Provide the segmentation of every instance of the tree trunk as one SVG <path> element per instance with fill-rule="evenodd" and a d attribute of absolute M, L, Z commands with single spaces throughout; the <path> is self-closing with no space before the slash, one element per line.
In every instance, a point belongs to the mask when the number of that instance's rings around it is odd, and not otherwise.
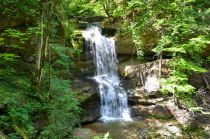
<path fill-rule="evenodd" d="M 51 6 L 53 6 L 53 5 L 52 1 L 43 0 L 42 2 L 41 0 L 41 18 L 40 25 L 41 29 L 40 42 L 37 49 L 37 55 L 36 70 L 37 68 L 35 83 L 35 89 L 39 94 L 40 90 L 41 84 L 43 73 L 43 71 L 44 63 L 47 58 L 49 50 L 49 44 L 50 28 L 51 10 Z M 48 58 L 49 60 L 49 57 Z"/>
<path fill-rule="evenodd" d="M 42 55 L 43 44 L 44 38 L 43 40 L 44 36 L 44 30 L 43 26 L 44 22 L 44 12 L 42 9 L 41 14 L 41 19 L 40 23 L 41 29 L 40 42 L 37 49 L 37 58 L 36 67 L 37 71 L 36 75 L 35 88 L 38 93 L 40 92 L 40 87 L 42 75 L 42 60 L 43 62 L 42 57 L 43 53 Z"/>

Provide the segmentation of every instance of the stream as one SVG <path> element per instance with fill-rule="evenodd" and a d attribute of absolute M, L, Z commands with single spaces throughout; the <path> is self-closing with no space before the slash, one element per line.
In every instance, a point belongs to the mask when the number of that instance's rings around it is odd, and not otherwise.
<path fill-rule="evenodd" d="M 99 27 L 95 26 L 94 27 L 90 27 L 83 32 L 83 36 L 85 40 L 86 46 L 90 48 L 90 53 L 93 57 L 95 69 L 95 76 L 91 78 L 97 83 L 98 89 L 100 96 L 100 113 L 101 117 L 96 121 L 84 125 L 80 128 L 76 129 L 73 133 L 74 137 L 81 139 L 102 139 L 106 135 L 111 139 L 150 139 L 181 138 L 203 138 L 203 133 L 191 132 L 191 126 L 189 131 L 184 131 L 182 125 L 172 116 L 162 116 L 165 114 L 169 114 L 168 109 L 164 106 L 161 103 L 157 105 L 159 99 L 153 99 L 157 101 L 145 101 L 144 99 L 145 104 L 149 103 L 150 104 L 137 108 L 148 113 L 142 113 L 143 116 L 131 117 L 130 110 L 128 106 L 128 100 L 127 93 L 120 83 L 120 80 L 117 71 L 117 57 L 115 51 L 115 44 L 113 38 L 108 38 L 102 35 Z M 160 87 L 156 77 L 148 76 L 146 80 L 145 87 L 146 92 L 153 92 L 157 91 Z M 146 114 L 150 113 L 151 115 Z M 185 128 L 187 129 L 187 125 Z"/>
<path fill-rule="evenodd" d="M 79 129 L 75 130 L 74 135 L 80 138 L 81 139 L 94 139 L 94 137 L 99 137 L 103 138 L 105 134 L 107 134 L 108 133 L 110 138 L 113 139 L 145 139 L 143 138 L 152 139 L 156 139 L 156 138 L 160 139 L 164 139 L 169 137 L 172 138 L 190 138 L 189 134 L 184 134 L 181 129 L 181 125 L 180 125 L 173 119 L 168 120 L 170 119 L 165 120 L 161 119 L 157 119 L 152 117 L 147 117 L 149 118 L 141 118 L 135 119 L 132 121 L 115 121 L 107 122 L 105 123 L 101 121 L 97 121 L 90 124 L 84 125 Z"/>

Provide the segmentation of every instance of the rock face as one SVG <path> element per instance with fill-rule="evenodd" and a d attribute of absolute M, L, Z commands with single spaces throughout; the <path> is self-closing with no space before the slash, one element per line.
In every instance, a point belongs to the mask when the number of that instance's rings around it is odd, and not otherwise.
<path fill-rule="evenodd" d="M 145 90 L 145 85 L 147 85 L 147 82 L 145 81 L 150 81 L 151 78 L 147 78 L 150 77 L 154 77 L 159 78 L 159 60 L 151 62 L 150 62 L 149 62 L 141 64 L 136 65 L 124 66 L 120 67 L 120 72 L 121 76 L 125 79 L 123 81 L 124 85 L 127 90 L 131 89 L 131 92 L 133 88 L 134 89 L 144 87 Z M 161 73 L 162 77 L 167 76 L 169 75 L 170 70 L 167 64 L 168 64 L 170 60 L 168 59 L 162 61 L 162 66 Z M 156 85 L 156 82 L 155 83 Z"/>
<path fill-rule="evenodd" d="M 122 83 L 125 87 L 129 95 L 129 102 L 131 106 L 132 112 L 132 116 L 135 117 L 141 116 L 145 117 L 152 116 L 159 118 L 167 119 L 170 118 L 175 118 L 180 124 L 187 123 L 190 119 L 191 121 L 192 113 L 189 112 L 185 110 L 180 110 L 173 102 L 170 98 L 170 96 L 168 97 L 160 97 L 157 92 L 160 87 L 159 80 L 160 71 L 159 64 L 159 60 L 155 61 L 141 64 L 133 65 L 128 65 L 121 67 L 121 74 L 124 79 Z M 166 77 L 169 75 L 170 71 L 168 64 L 171 61 L 168 59 L 166 59 L 162 61 L 161 74 L 162 77 Z"/>
<path fill-rule="evenodd" d="M 170 100 L 168 101 L 167 101 L 165 105 L 166 105 L 167 108 L 177 121 L 181 124 L 185 124 L 189 122 L 191 119 L 192 121 L 193 115 L 193 113 L 188 111 L 189 110 L 183 109 L 179 109 L 178 106 L 175 105 L 173 101 L 174 100 Z"/>
<path fill-rule="evenodd" d="M 96 120 L 101 117 L 100 112 L 100 98 L 98 94 L 95 94 L 93 95 L 86 100 L 81 104 L 81 107 L 83 110 L 81 117 L 81 122 L 84 123 L 88 122 L 92 122 Z"/>
<path fill-rule="evenodd" d="M 114 38 L 116 46 L 116 52 L 117 54 L 132 55 L 136 55 L 136 53 L 137 51 L 135 46 L 132 42 L 131 37 L 127 36 L 115 36 Z"/>
<path fill-rule="evenodd" d="M 78 98 L 81 102 L 80 106 L 82 110 L 81 109 L 81 113 L 80 118 L 82 123 L 85 123 L 94 121 L 101 117 L 100 114 L 100 99 L 97 86 L 93 79 L 87 79 L 87 76 L 86 76 L 79 78 L 75 79 L 72 81 L 72 85 L 71 87 L 72 91 L 76 93 L 75 95 L 78 94 L 79 98 Z"/>
<path fill-rule="evenodd" d="M 140 117 L 138 116 L 145 117 L 154 117 L 158 119 L 175 119 L 178 123 L 183 124 L 185 124 L 193 120 L 194 117 L 192 112 L 187 111 L 189 110 L 183 109 L 179 109 L 175 104 L 170 96 L 166 97 L 161 97 L 156 94 L 149 94 L 144 92 L 143 89 L 136 89 L 134 93 L 129 95 L 129 101 L 131 105 L 132 115 L 134 117 Z"/>
<path fill-rule="evenodd" d="M 131 110 L 133 118 L 134 117 L 140 117 L 138 116 L 144 117 L 148 117 L 152 116 L 154 117 L 166 119 L 174 117 L 173 116 L 169 109 L 166 107 L 166 103 L 168 100 L 168 98 L 159 97 L 158 95 L 145 93 L 143 88 L 139 89 L 135 89 L 132 93 L 131 92 L 128 99 L 131 106 Z"/>
<path fill-rule="evenodd" d="M 180 124 L 186 124 L 193 121 L 197 123 L 203 124 L 207 124 L 210 116 L 206 115 L 202 117 L 185 109 L 181 109 L 177 106 L 176 106 L 174 102 L 171 98 L 171 96 L 165 97 L 160 97 L 156 91 L 158 90 L 158 86 L 157 82 L 153 82 L 153 79 L 147 77 L 156 77 L 156 81 L 159 77 L 159 61 L 148 62 L 142 64 L 128 65 L 124 65 L 120 67 L 120 73 L 123 78 L 122 84 L 124 85 L 129 95 L 128 99 L 130 104 L 133 117 L 146 117 L 150 116 L 163 119 L 173 118 Z M 193 73 L 189 81 L 193 85 L 199 89 L 200 87 L 208 88 L 210 79 L 210 73 L 201 74 Z M 199 105 L 205 107 L 207 112 L 209 108 L 209 96 L 208 90 L 202 90 L 202 88 L 197 92 L 196 98 Z M 162 61 L 162 65 L 161 74 L 162 77 L 166 77 L 169 75 L 170 71 L 168 64 L 171 61 L 167 59 Z M 148 87 L 151 82 L 155 89 L 156 90 L 148 91 Z M 204 119 L 200 122 L 199 119 Z"/>
<path fill-rule="evenodd" d="M 128 93 L 129 98 L 128 99 L 131 106 L 132 114 L 133 117 L 143 116 L 144 117 L 152 116 L 164 118 L 169 118 L 173 117 L 170 111 L 166 106 L 164 102 L 166 102 L 168 98 L 159 97 L 156 93 L 160 86 L 158 79 L 159 77 L 159 60 L 156 61 L 133 65 L 125 65 L 120 67 L 120 73 L 123 78 L 122 84 L 123 84 L 126 89 Z M 162 76 L 168 76 L 168 75 L 170 71 L 167 65 L 170 60 L 167 59 L 162 61 Z"/>

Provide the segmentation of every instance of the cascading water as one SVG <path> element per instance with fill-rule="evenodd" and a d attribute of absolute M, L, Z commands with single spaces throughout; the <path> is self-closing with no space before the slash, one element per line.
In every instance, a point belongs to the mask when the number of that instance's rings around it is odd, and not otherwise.
<path fill-rule="evenodd" d="M 86 41 L 86 45 L 90 48 L 93 54 L 94 62 L 96 69 L 96 76 L 93 77 L 98 84 L 101 100 L 101 116 L 102 114 L 101 120 L 105 122 L 108 121 L 116 120 L 120 120 L 131 121 L 130 112 L 127 103 L 127 95 L 125 91 L 121 86 L 120 88 L 120 81 L 117 72 L 117 59 L 115 51 L 115 43 L 113 39 L 102 36 L 99 28 L 94 26 L 89 28 L 85 31 L 83 33 L 83 37 L 84 37 Z"/>

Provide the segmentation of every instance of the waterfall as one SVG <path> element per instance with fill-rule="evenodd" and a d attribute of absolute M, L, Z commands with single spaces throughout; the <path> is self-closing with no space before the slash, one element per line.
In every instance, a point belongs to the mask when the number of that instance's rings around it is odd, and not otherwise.
<path fill-rule="evenodd" d="M 115 51 L 115 43 L 113 39 L 112 38 L 108 38 L 102 35 L 100 30 L 99 27 L 94 26 L 89 28 L 85 31 L 83 32 L 83 36 L 85 39 L 86 43 L 86 47 L 90 48 L 93 55 L 94 62 L 96 70 L 96 75 L 92 78 L 97 82 L 100 94 L 101 102 L 101 109 L 100 107 L 101 115 L 101 120 L 105 122 L 107 121 L 118 120 L 131 121 L 130 112 L 127 103 L 127 95 L 125 91 L 120 85 L 120 80 L 117 73 L 117 57 Z"/>

